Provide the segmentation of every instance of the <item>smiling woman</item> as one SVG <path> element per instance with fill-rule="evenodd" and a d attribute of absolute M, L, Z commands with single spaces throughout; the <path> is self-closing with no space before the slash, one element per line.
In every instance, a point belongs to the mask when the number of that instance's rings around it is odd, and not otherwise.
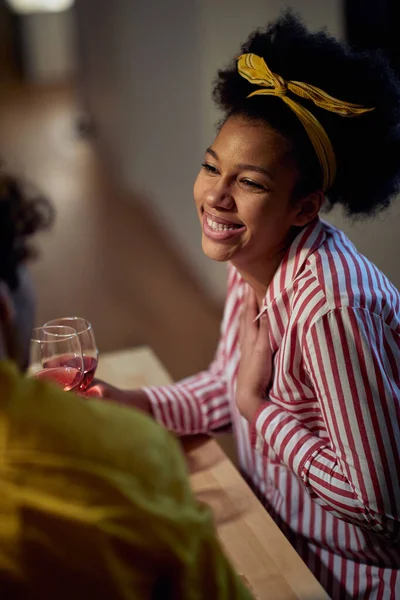
<path fill-rule="evenodd" d="M 238 115 L 229 118 L 222 126 L 212 146 L 207 149 L 205 161 L 194 185 L 194 195 L 199 216 L 203 226 L 202 246 L 206 255 L 217 261 L 230 261 L 239 269 L 242 265 L 246 270 L 248 280 L 263 282 L 263 286 L 257 286 L 260 290 L 260 297 L 264 297 L 266 289 L 296 229 L 311 221 L 317 214 L 323 200 L 323 193 L 319 191 L 294 202 L 293 191 L 299 179 L 299 171 L 290 151 L 291 147 L 286 137 L 267 125 L 261 127 L 259 122 L 247 120 Z"/>
<path fill-rule="evenodd" d="M 268 27 L 251 35 L 229 67 L 219 72 L 213 96 L 224 112 L 223 123 L 209 148 L 193 189 L 201 226 L 203 251 L 215 261 L 229 261 L 228 291 L 218 351 L 208 370 L 170 386 L 123 392 L 99 382 L 97 388 L 101 396 L 144 409 L 177 434 L 207 433 L 230 424 L 234 430 L 242 472 L 333 600 L 348 598 L 383 600 L 400 598 L 400 295 L 387 278 L 353 246 L 343 233 L 318 218 L 322 203 L 341 204 L 349 214 L 370 215 L 387 206 L 400 187 L 400 84 L 382 56 L 355 52 L 323 32 L 311 33 L 290 13 Z"/>

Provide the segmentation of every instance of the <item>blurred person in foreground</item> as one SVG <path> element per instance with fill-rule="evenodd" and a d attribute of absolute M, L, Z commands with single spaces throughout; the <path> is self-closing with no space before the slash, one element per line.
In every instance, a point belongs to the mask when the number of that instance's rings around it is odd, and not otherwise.
<path fill-rule="evenodd" d="M 29 343 L 34 314 L 34 293 L 24 263 L 32 254 L 28 239 L 51 222 L 51 209 L 44 199 L 30 199 L 17 179 L 0 173 L 0 597 L 5 600 L 24 599 L 50 600 L 91 598 L 113 600 L 188 599 L 250 600 L 250 595 L 223 555 L 216 538 L 209 510 L 196 502 L 189 488 L 185 463 L 177 442 L 168 432 L 142 413 L 95 400 L 86 400 L 60 390 L 42 381 L 27 378 L 22 374 L 28 363 Z"/>
<path fill-rule="evenodd" d="M 228 292 L 217 355 L 208 370 L 170 386 L 125 392 L 98 382 L 91 392 L 145 410 L 159 422 L 179 434 L 209 432 L 231 423 L 235 434 L 242 472 L 331 598 L 381 599 L 400 598 L 400 294 L 384 275 L 339 230 L 318 218 L 323 203 L 342 206 L 349 215 L 371 215 L 388 206 L 400 187 L 400 83 L 381 54 L 358 53 L 323 32 L 310 33 L 298 18 L 288 13 L 265 29 L 253 32 L 228 67 L 218 72 L 213 95 L 225 117 L 207 151 L 193 190 L 202 232 L 203 251 L 213 260 L 228 262 Z"/>

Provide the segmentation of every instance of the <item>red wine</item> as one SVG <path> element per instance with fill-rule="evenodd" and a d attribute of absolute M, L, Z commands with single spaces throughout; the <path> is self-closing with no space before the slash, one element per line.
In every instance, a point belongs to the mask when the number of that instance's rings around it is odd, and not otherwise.
<path fill-rule="evenodd" d="M 89 386 L 93 379 L 96 371 L 98 362 L 96 358 L 88 357 L 83 357 L 84 365 L 84 375 L 81 383 L 79 387 L 80 390 L 85 390 Z"/>
<path fill-rule="evenodd" d="M 46 381 L 52 382 L 60 386 L 65 391 L 70 391 L 78 388 L 82 380 L 82 376 L 80 370 L 69 366 L 61 366 L 55 367 L 46 368 L 41 371 L 34 374 L 34 377 Z"/>
<path fill-rule="evenodd" d="M 97 358 L 87 357 L 83 357 L 84 372 L 82 380 L 77 388 L 82 391 L 88 387 L 92 381 L 98 364 Z M 46 362 L 44 365 L 45 368 L 68 367 L 71 367 L 79 371 L 80 369 L 80 361 L 77 357 L 65 356 L 61 356 Z"/>

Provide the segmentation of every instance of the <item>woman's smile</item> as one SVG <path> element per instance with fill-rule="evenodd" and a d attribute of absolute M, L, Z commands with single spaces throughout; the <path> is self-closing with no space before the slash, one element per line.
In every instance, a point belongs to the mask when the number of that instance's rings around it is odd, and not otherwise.
<path fill-rule="evenodd" d="M 240 235 L 244 232 L 246 228 L 243 224 L 234 222 L 211 214 L 205 211 L 203 212 L 203 231 L 206 236 L 216 241 L 224 241 Z"/>
<path fill-rule="evenodd" d="M 223 125 L 211 147 L 207 149 L 205 159 L 194 187 L 194 195 L 202 230 L 202 249 L 209 258 L 219 261 L 232 260 L 236 266 L 253 269 L 255 264 L 261 262 L 265 266 L 272 259 L 275 264 L 277 252 L 281 252 L 291 226 L 295 224 L 298 208 L 291 198 L 293 188 L 298 177 L 297 169 L 292 164 L 289 149 L 289 143 L 281 134 L 265 124 L 250 122 L 239 117 L 230 117 Z"/>

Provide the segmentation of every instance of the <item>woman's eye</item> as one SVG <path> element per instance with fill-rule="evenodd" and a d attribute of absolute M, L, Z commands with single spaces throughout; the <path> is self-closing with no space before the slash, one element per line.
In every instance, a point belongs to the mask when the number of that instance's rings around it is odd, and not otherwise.
<path fill-rule="evenodd" d="M 218 174 L 218 171 L 216 167 L 208 163 L 202 163 L 202 166 L 204 170 L 208 173 L 212 175 L 214 175 Z"/>
<path fill-rule="evenodd" d="M 247 187 L 263 191 L 267 191 L 265 187 L 265 186 L 254 181 L 249 179 L 242 179 L 241 182 L 242 183 Z"/>

